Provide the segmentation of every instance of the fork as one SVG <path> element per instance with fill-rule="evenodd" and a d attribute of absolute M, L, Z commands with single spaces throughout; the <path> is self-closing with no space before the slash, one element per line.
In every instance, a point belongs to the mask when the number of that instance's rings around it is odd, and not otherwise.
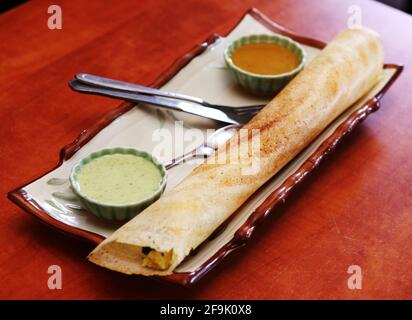
<path fill-rule="evenodd" d="M 213 155 L 218 147 L 222 145 L 228 141 L 236 132 L 241 126 L 231 124 L 233 125 L 227 125 L 217 130 L 208 137 L 203 144 L 188 152 L 180 156 L 174 158 L 164 163 L 165 168 L 168 170 L 182 163 L 193 159 L 200 158 L 207 158 Z"/>
<path fill-rule="evenodd" d="M 124 98 L 129 101 L 132 96 L 128 95 L 121 97 L 119 93 L 116 92 L 116 96 L 113 95 L 114 91 L 112 90 L 118 90 L 122 92 L 133 93 L 162 97 L 170 99 L 185 101 L 197 104 L 209 108 L 220 110 L 226 113 L 228 112 L 237 116 L 245 116 L 249 118 L 254 115 L 266 105 L 233 106 L 214 104 L 208 102 L 200 98 L 178 93 L 165 91 L 149 87 L 98 76 L 84 73 L 79 73 L 75 75 L 75 79 L 81 83 L 72 80 L 69 84 L 74 90 L 83 92 L 100 94 L 117 98 Z M 80 83 L 90 86 L 92 86 L 88 88 L 80 85 Z M 99 90 L 104 88 L 109 89 L 109 91 Z M 240 121 L 240 123 L 244 123 L 244 121 Z"/>

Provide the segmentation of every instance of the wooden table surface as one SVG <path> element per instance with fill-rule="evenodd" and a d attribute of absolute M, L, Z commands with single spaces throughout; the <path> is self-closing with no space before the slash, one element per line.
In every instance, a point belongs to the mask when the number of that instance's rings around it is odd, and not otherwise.
<path fill-rule="evenodd" d="M 48 30 L 47 25 L 48 0 L 34 0 L 0 16 L 0 163 L 1 167 L 0 280 L 0 298 L 78 299 L 111 298 L 151 299 L 156 298 L 236 299 L 337 298 L 412 298 L 412 187 L 412 74 L 409 68 L 412 64 L 412 17 L 373 1 L 336 0 L 262 1 L 255 0 L 235 1 L 210 0 L 160 1 L 119 1 L 79 0 L 55 1 L 63 10 L 63 30 Z M 149 84 L 176 59 L 213 33 L 226 34 L 248 8 L 255 7 L 277 22 L 299 33 L 326 41 L 346 26 L 349 6 L 354 3 L 361 6 L 364 24 L 379 32 L 383 40 L 387 62 L 404 64 L 406 68 L 401 76 L 383 99 L 382 108 L 352 133 L 258 230 L 249 244 L 229 257 L 195 286 L 189 289 L 136 276 L 127 276 L 99 268 L 84 259 L 93 246 L 62 234 L 42 224 L 6 199 L 6 193 L 55 166 L 60 148 L 73 141 L 80 132 L 119 104 L 116 100 L 73 93 L 66 85 L 75 72 L 82 71 L 145 84 Z M 47 268 L 54 264 L 61 266 L 63 274 L 63 290 L 49 290 L 47 286 Z M 350 290 L 347 285 L 349 265 L 360 265 L 363 277 L 362 290 Z"/>

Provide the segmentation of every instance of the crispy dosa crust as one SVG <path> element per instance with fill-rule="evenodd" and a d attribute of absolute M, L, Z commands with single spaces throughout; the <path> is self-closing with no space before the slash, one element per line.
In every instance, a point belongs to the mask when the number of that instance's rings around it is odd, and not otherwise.
<path fill-rule="evenodd" d="M 256 154 L 251 153 L 239 163 L 209 164 L 202 164 L 172 190 L 166 193 L 163 197 L 119 229 L 102 243 L 87 258 L 100 266 L 128 274 L 165 275 L 172 273 L 176 266 L 195 248 L 211 235 L 213 231 L 233 213 L 259 188 L 305 147 L 340 114 L 372 88 L 382 76 L 383 64 L 383 49 L 377 34 L 372 31 L 363 28 L 346 30 L 338 34 L 322 52 L 276 96 L 273 100 L 252 119 L 244 128 L 260 130 L 260 153 Z M 174 250 L 168 270 L 158 270 L 142 267 L 140 255 L 141 247 L 148 247 L 161 252 Z M 242 175 L 243 171 L 259 160 L 259 168 L 254 175 Z M 228 149 L 232 151 L 250 143 L 250 139 L 237 143 L 232 143 Z M 219 157 L 222 152 L 218 152 L 215 157 Z"/>

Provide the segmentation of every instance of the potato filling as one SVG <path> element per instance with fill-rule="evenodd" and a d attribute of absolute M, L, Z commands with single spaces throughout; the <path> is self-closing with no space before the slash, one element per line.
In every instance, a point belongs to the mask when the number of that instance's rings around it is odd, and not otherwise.
<path fill-rule="evenodd" d="M 160 252 L 152 249 L 148 247 L 143 247 L 142 250 L 142 266 L 154 269 L 161 270 L 165 270 L 169 268 L 171 264 L 172 256 L 172 250 L 170 250 L 166 252 Z"/>

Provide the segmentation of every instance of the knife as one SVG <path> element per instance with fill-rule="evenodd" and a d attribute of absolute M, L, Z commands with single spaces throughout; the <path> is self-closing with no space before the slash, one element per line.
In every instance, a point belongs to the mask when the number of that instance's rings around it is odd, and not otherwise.
<path fill-rule="evenodd" d="M 184 112 L 203 117 L 231 124 L 240 124 L 244 122 L 242 118 L 235 114 L 231 114 L 230 112 L 224 112 L 220 110 L 203 106 L 200 106 L 186 101 L 169 99 L 167 98 L 151 95 L 141 94 L 124 91 L 102 87 L 99 87 L 83 83 L 77 80 L 71 80 L 69 83 L 70 88 L 77 92 L 101 95 L 109 97 L 118 98 L 133 102 L 142 102 L 154 105 L 175 111 Z"/>

